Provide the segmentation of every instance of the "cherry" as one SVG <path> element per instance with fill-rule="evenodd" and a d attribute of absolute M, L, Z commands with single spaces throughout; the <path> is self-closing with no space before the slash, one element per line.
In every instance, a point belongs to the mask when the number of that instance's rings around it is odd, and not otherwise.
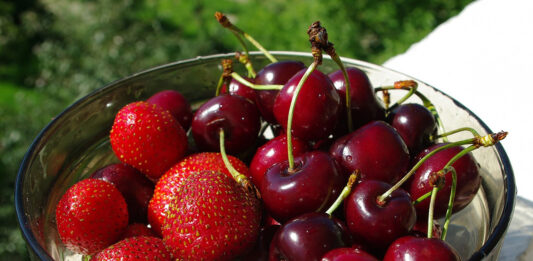
<path fill-rule="evenodd" d="M 478 164 L 471 153 L 468 153 L 451 165 L 455 169 L 457 176 L 457 185 L 455 198 L 453 208 L 453 212 L 457 212 L 467 206 L 472 200 L 476 194 L 480 186 L 481 180 Z M 428 158 L 416 171 L 406 185 L 406 188 L 414 200 L 432 190 L 432 185 L 430 181 L 432 173 L 436 172 L 442 169 L 455 155 L 464 149 L 460 146 L 443 150 Z M 443 217 L 446 213 L 451 190 L 452 178 L 451 173 L 445 174 L 445 185 L 437 192 L 434 214 L 435 219 Z M 415 205 L 418 217 L 424 220 L 427 216 L 429 205 L 429 198 Z M 431 146 L 423 151 L 416 157 L 417 161 L 432 151 L 446 144 L 447 143 L 440 143 Z"/>
<path fill-rule="evenodd" d="M 374 121 L 360 128 L 354 132 L 346 142 L 342 151 L 341 165 L 350 172 L 352 172 L 357 169 L 361 171 L 361 180 L 366 180 L 370 179 L 383 181 L 391 184 L 399 180 L 406 172 L 409 166 L 410 158 L 406 145 L 394 128 L 382 121 Z"/>
<path fill-rule="evenodd" d="M 288 161 L 277 163 L 267 170 L 259 187 L 265 207 L 273 218 L 281 222 L 285 221 L 302 214 L 309 212 L 322 211 L 328 207 L 328 203 L 334 201 L 345 183 L 343 178 L 336 170 L 334 161 L 329 157 L 327 153 L 319 151 L 311 151 L 294 158 L 295 165 L 295 169 L 290 169 Z"/>
<path fill-rule="evenodd" d="M 428 229 L 428 221 L 426 220 L 421 220 L 419 217 L 417 221 L 415 224 L 410 233 L 410 235 L 418 237 L 427 237 Z M 435 220 L 431 223 L 433 224 L 432 229 L 432 237 L 439 238 L 441 238 L 442 234 L 442 227 L 438 224 L 436 220 Z"/>
<path fill-rule="evenodd" d="M 165 90 L 157 93 L 151 96 L 147 101 L 147 102 L 152 104 L 156 104 L 169 111 L 174 118 L 177 119 L 181 126 L 186 130 L 190 127 L 193 115 L 190 104 L 182 94 L 177 91 L 173 90 Z"/>
<path fill-rule="evenodd" d="M 375 257 L 368 253 L 360 249 L 356 248 L 344 247 L 346 248 L 340 248 L 334 249 L 326 253 L 323 257 L 321 261 L 379 261 Z"/>
<path fill-rule="evenodd" d="M 301 70 L 306 68 L 302 62 L 298 61 L 281 61 L 279 62 L 272 63 L 266 66 L 258 72 L 255 81 L 256 84 L 265 85 L 271 85 L 278 84 L 283 85 L 295 74 Z M 273 90 L 267 91 L 263 90 L 261 91 L 257 91 L 257 105 L 262 116 L 267 122 L 275 124 L 276 120 L 273 112 L 274 102 L 279 91 Z"/>
<path fill-rule="evenodd" d="M 422 149 L 427 147 L 432 144 L 433 138 L 437 132 L 437 126 L 435 118 L 431 112 L 425 107 L 419 104 L 411 103 L 409 104 L 403 104 L 394 108 L 388 116 L 388 121 L 397 131 L 404 141 L 408 148 L 411 155 L 417 155 Z"/>
<path fill-rule="evenodd" d="M 332 133 L 338 119 L 340 108 L 340 98 L 329 78 L 325 74 L 315 69 L 309 76 L 303 85 L 295 104 L 292 128 L 293 135 L 303 140 L 310 141 L 315 141 L 326 138 Z M 290 79 L 284 86 L 276 98 L 274 105 L 274 114 L 278 122 L 286 129 L 288 124 L 289 110 L 296 87 L 302 78 L 306 70 L 301 70 Z"/>
<path fill-rule="evenodd" d="M 377 198 L 391 187 L 389 184 L 379 181 L 373 180 L 367 180 L 360 183 L 355 187 L 344 203 L 346 222 L 351 233 L 355 241 L 367 246 L 371 250 L 380 253 L 386 249 L 391 242 L 400 237 L 407 235 L 414 225 L 416 220 L 416 214 L 409 195 L 404 190 L 400 189 L 395 190 L 384 202 L 379 202 Z"/>
<path fill-rule="evenodd" d="M 241 258 L 241 260 L 248 261 L 265 261 L 269 260 L 269 250 L 270 244 L 274 236 L 277 231 L 282 226 L 278 225 L 268 225 L 261 228 L 256 244 L 250 253 Z"/>
<path fill-rule="evenodd" d="M 259 186 L 262 180 L 264 175 L 268 169 L 274 164 L 288 160 L 287 141 L 287 136 L 284 134 L 280 134 L 282 135 L 277 136 L 258 148 L 250 164 L 250 168 L 249 172 L 253 183 Z M 293 147 L 293 153 L 295 156 L 299 156 L 308 150 L 308 145 L 297 138 L 293 137 L 292 145 Z"/>
<path fill-rule="evenodd" d="M 347 232 L 336 224 L 340 221 L 335 221 L 333 217 L 323 213 L 306 213 L 289 221 L 281 227 L 275 235 L 270 247 L 270 260 L 321 260 L 322 256 L 333 249 L 348 246 L 350 242 L 345 242 Z"/>
<path fill-rule="evenodd" d="M 331 145 L 329 149 L 329 155 L 330 155 L 332 159 L 334 159 L 337 165 L 340 172 L 346 176 L 350 176 L 351 172 L 348 168 L 345 168 L 342 164 L 343 158 L 343 154 L 344 146 L 345 148 L 347 141 L 357 132 L 352 132 L 339 138 L 334 141 Z"/>
<path fill-rule="evenodd" d="M 193 119 L 192 126 L 192 131 L 193 137 L 198 147 L 204 151 L 219 151 L 219 130 L 223 129 L 226 135 L 225 145 L 226 149 L 229 153 L 236 153 L 241 152 L 248 148 L 256 141 L 260 127 L 260 120 L 258 111 L 252 103 L 243 97 L 225 94 L 212 98 L 201 106 L 196 113 Z"/>
<path fill-rule="evenodd" d="M 108 182 L 114 185 L 121 193 L 126 201 L 128 209 L 130 223 L 135 222 L 147 222 L 147 213 L 148 205 L 153 193 L 155 185 L 143 174 L 131 166 L 123 163 L 118 163 L 106 166 L 98 170 L 91 174 L 90 178 L 100 179 Z"/>
<path fill-rule="evenodd" d="M 226 87 L 226 85 L 223 85 L 220 91 L 221 94 L 225 94 L 236 95 L 243 97 L 255 104 L 257 99 L 257 96 L 256 91 L 232 78 L 229 85 L 229 88 Z M 253 79 L 246 77 L 243 78 L 249 82 L 253 82 Z"/>
<path fill-rule="evenodd" d="M 346 70 L 350 84 L 350 92 L 353 127 L 356 129 L 372 121 L 385 119 L 385 110 L 375 95 L 373 88 L 368 77 L 364 71 L 354 67 L 347 67 Z M 346 115 L 346 82 L 341 70 L 337 70 L 329 75 L 341 99 L 342 115 Z M 344 120 L 339 122 L 346 125 L 346 120 Z M 346 126 L 342 126 L 341 129 L 346 129 Z M 345 119 L 345 116 L 341 116 L 341 119 Z"/>
<path fill-rule="evenodd" d="M 423 260 L 442 261 L 459 261 L 461 259 L 457 252 L 448 244 L 443 240 L 436 238 L 422 238 L 410 236 L 406 236 L 396 239 L 390 246 L 387 251 L 383 260 L 388 261 L 412 260 L 413 261 Z"/>

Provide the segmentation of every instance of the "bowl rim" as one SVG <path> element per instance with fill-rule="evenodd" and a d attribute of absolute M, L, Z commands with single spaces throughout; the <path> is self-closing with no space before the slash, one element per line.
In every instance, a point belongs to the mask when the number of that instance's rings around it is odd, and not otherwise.
<path fill-rule="evenodd" d="M 38 148 L 42 139 L 48 132 L 63 116 L 80 104 L 110 87 L 129 80 L 135 77 L 155 71 L 183 64 L 192 64 L 207 60 L 221 59 L 230 57 L 234 57 L 234 53 L 223 53 L 196 57 L 172 62 L 150 68 L 111 82 L 93 91 L 72 103 L 55 117 L 43 128 L 32 142 L 24 156 L 16 177 L 14 194 L 16 215 L 23 237 L 28 245 L 29 254 L 35 254 L 40 260 L 53 260 L 33 234 L 27 218 L 24 212 L 24 201 L 22 193 L 22 184 L 24 184 L 25 178 L 24 174 L 27 170 L 31 161 L 31 157 Z M 516 185 L 514 175 L 510 161 L 501 143 L 497 143 L 494 147 L 500 157 L 501 163 L 504 173 L 504 205 L 501 216 L 493 231 L 489 236 L 481 248 L 476 251 L 468 260 L 480 260 L 489 255 L 492 250 L 499 244 L 503 242 L 502 238 L 509 226 L 513 212 L 516 199 Z M 491 129 L 480 118 L 464 105 L 445 93 L 429 84 L 416 78 L 386 67 L 351 58 L 341 57 L 341 62 L 360 65 L 379 70 L 384 70 L 393 72 L 416 80 L 428 86 L 443 95 L 452 100 L 457 106 L 466 111 L 478 121 L 487 133 L 492 133 Z M 310 53 L 305 52 L 287 51 L 270 51 L 274 55 L 280 55 L 288 57 L 313 57 Z M 252 56 L 261 56 L 262 52 L 254 51 L 249 53 Z M 331 59 L 328 55 L 323 59 Z"/>

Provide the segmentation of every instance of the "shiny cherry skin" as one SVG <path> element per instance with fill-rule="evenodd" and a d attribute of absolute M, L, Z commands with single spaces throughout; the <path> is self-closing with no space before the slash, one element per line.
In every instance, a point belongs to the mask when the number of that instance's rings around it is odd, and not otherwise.
<path fill-rule="evenodd" d="M 453 208 L 454 213 L 466 207 L 473 199 L 480 187 L 481 181 L 478 164 L 471 153 L 468 153 L 452 164 L 457 173 L 457 185 L 455 198 Z M 414 200 L 432 190 L 432 186 L 430 182 L 431 173 L 441 170 L 448 162 L 453 157 L 463 149 L 462 147 L 454 147 L 439 152 L 434 155 L 424 162 L 407 183 L 406 188 Z M 452 182 L 452 174 L 448 172 L 445 176 L 445 185 L 437 194 L 435 203 L 434 218 L 437 219 L 444 217 L 447 209 Z M 415 205 L 418 217 L 423 220 L 428 216 L 429 198 Z M 442 142 L 431 146 L 423 151 L 416 157 L 417 161 L 435 149 L 444 145 Z"/>
<path fill-rule="evenodd" d="M 339 118 L 340 106 L 340 98 L 331 81 L 327 76 L 318 70 L 314 70 L 309 76 L 303 85 L 299 93 L 294 109 L 294 113 L 292 125 L 292 134 L 301 139 L 307 141 L 316 141 L 327 138 L 332 133 Z M 286 130 L 289 110 L 295 89 L 306 70 L 301 70 L 286 83 L 276 98 L 274 105 L 274 114 L 279 124 Z"/>
<path fill-rule="evenodd" d="M 127 203 L 130 223 L 135 222 L 147 222 L 147 215 L 148 205 L 153 193 L 155 185 L 143 174 L 131 166 L 123 163 L 117 163 L 115 164 L 108 165 L 91 174 L 90 178 L 100 179 L 108 182 L 114 185 L 123 195 Z"/>
<path fill-rule="evenodd" d="M 462 259 L 457 252 L 449 244 L 442 240 L 437 238 L 422 238 L 410 236 L 405 236 L 394 241 L 387 250 L 383 261 L 424 261 L 428 260 L 435 261 L 458 261 Z"/>
<path fill-rule="evenodd" d="M 329 149 L 329 154 L 332 159 L 334 159 L 338 167 L 338 170 L 348 178 L 352 171 L 342 165 L 343 158 L 343 154 L 344 146 L 345 148 L 347 142 L 355 133 L 356 132 L 352 132 L 350 133 L 345 135 L 341 137 L 336 139 L 331 145 Z"/>
<path fill-rule="evenodd" d="M 283 85 L 295 74 L 301 70 L 306 68 L 302 62 L 289 60 L 287 61 L 281 61 L 269 64 L 259 71 L 256 76 L 255 81 L 256 84 L 265 85 Z M 275 90 L 262 90 L 260 91 L 256 91 L 257 95 L 257 106 L 264 120 L 273 124 L 277 123 L 273 111 L 274 102 L 279 91 Z"/>
<path fill-rule="evenodd" d="M 294 158 L 295 166 L 294 170 L 289 170 L 289 165 L 288 161 L 278 163 L 269 168 L 265 174 L 259 188 L 264 204 L 265 208 L 275 220 L 283 222 L 300 215 L 309 212 L 317 212 L 326 210 L 329 203 L 337 197 L 345 183 L 343 178 L 338 172 L 332 159 L 325 152 L 317 151 L 311 151 Z"/>
<path fill-rule="evenodd" d="M 286 134 L 281 134 L 272 139 L 257 149 L 251 161 L 249 171 L 252 182 L 259 187 L 265 173 L 274 164 L 288 160 L 287 138 Z M 293 156 L 299 156 L 308 150 L 308 144 L 294 137 L 292 138 L 293 151 Z"/>
<path fill-rule="evenodd" d="M 326 253 L 320 261 L 379 261 L 374 256 L 362 250 L 357 248 L 346 247 L 344 248 L 340 248 L 334 249 Z"/>
<path fill-rule="evenodd" d="M 404 141 L 408 148 L 411 155 L 416 155 L 423 149 L 434 143 L 433 138 L 437 133 L 437 126 L 435 118 L 427 108 L 419 104 L 411 103 L 400 105 L 393 109 L 389 115 L 387 120 L 390 125 L 395 128 Z"/>
<path fill-rule="evenodd" d="M 365 72 L 355 67 L 347 67 L 346 69 L 350 83 L 350 93 L 353 127 L 356 129 L 372 121 L 385 119 L 385 110 L 375 94 L 369 79 Z M 346 84 L 344 76 L 341 70 L 338 70 L 329 74 L 329 77 L 332 81 L 341 99 L 342 114 L 341 118 L 346 119 L 346 97 Z M 346 120 L 343 120 L 339 122 L 346 124 Z M 347 128 L 347 126 L 343 126 L 342 128 Z"/>
<path fill-rule="evenodd" d="M 229 88 L 227 88 L 225 84 L 221 88 L 220 93 L 223 94 L 237 95 L 245 98 L 255 104 L 256 103 L 257 97 L 256 91 L 247 86 L 246 86 L 234 79 L 232 79 L 229 84 Z M 242 77 L 244 78 L 248 81 L 253 83 L 254 81 L 253 79 L 246 77 Z"/>
<path fill-rule="evenodd" d="M 152 104 L 156 104 L 169 111 L 173 117 L 177 119 L 181 126 L 186 130 L 190 127 L 193 115 L 190 104 L 186 99 L 180 92 L 173 90 L 165 90 L 157 93 L 151 96 L 151 97 L 145 101 Z"/>
<path fill-rule="evenodd" d="M 214 97 L 202 105 L 197 111 L 193 119 L 192 126 L 192 134 L 197 146 L 203 151 L 219 151 L 219 130 L 223 128 L 225 135 L 225 148 L 228 153 L 238 153 L 243 151 L 250 147 L 257 139 L 260 126 L 260 118 L 259 113 L 253 103 L 242 97 L 235 95 L 229 95 L 225 94 Z"/>
<path fill-rule="evenodd" d="M 382 253 L 395 239 L 407 235 L 414 225 L 416 221 L 416 213 L 408 193 L 401 189 L 396 189 L 384 203 L 378 203 L 378 197 L 389 189 L 391 185 L 380 181 L 372 180 L 367 180 L 357 184 L 344 203 L 344 207 L 346 222 L 351 234 L 356 242 L 358 242 L 367 247 L 374 254 Z"/>
<path fill-rule="evenodd" d="M 334 248 L 347 247 L 349 243 L 345 242 L 346 232 L 342 228 L 337 225 L 337 221 L 333 218 L 326 214 L 313 212 L 301 215 L 285 223 L 276 233 L 270 247 L 270 260 L 307 260 L 311 261 L 316 260 L 321 260 L 322 256 Z"/>
<path fill-rule="evenodd" d="M 355 131 L 346 142 L 342 151 L 341 165 L 351 173 L 356 169 L 360 170 L 361 175 L 360 180 L 378 180 L 392 184 L 399 180 L 407 171 L 410 163 L 410 156 L 407 147 L 395 129 L 388 124 L 382 121 L 373 121 Z"/>

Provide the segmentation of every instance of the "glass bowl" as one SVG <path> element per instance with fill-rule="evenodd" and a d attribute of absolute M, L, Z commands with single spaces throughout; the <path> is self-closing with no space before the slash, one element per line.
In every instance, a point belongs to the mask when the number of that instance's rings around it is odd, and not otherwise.
<path fill-rule="evenodd" d="M 94 171 L 105 165 L 118 161 L 111 150 L 108 137 L 116 112 L 125 105 L 131 102 L 144 99 L 159 91 L 166 89 L 176 89 L 188 98 L 194 108 L 214 95 L 214 90 L 221 72 L 220 59 L 232 58 L 235 54 L 218 54 L 176 62 L 153 68 L 107 85 L 82 98 L 67 108 L 42 130 L 30 147 L 24 158 L 17 176 L 15 192 L 15 207 L 20 226 L 32 258 L 38 260 L 70 260 L 81 259 L 81 256 L 72 254 L 62 244 L 57 233 L 54 214 L 55 206 L 65 191 L 77 181 L 87 177 Z M 496 146 L 475 150 L 474 155 L 482 167 L 482 188 L 468 207 L 453 216 L 447 239 L 458 251 L 464 260 L 496 260 L 512 215 L 516 194 L 515 180 L 509 160 L 502 146 L 498 143 Z M 419 91 L 425 94 L 435 105 L 447 130 L 469 126 L 479 131 L 481 135 L 493 132 L 481 120 L 464 106 L 437 89 L 417 80 L 419 84 Z M 399 80 L 416 79 L 376 65 L 352 59 L 342 58 L 343 62 L 348 66 L 354 66 L 366 71 L 374 87 L 390 85 Z M 309 53 L 287 52 L 272 52 L 279 60 L 300 60 L 307 64 L 313 62 Z M 325 54 L 323 64 L 318 68 L 324 72 L 337 71 L 337 66 Z M 269 63 L 260 53 L 253 52 L 250 56 L 256 68 Z M 452 140 L 467 138 L 459 136 L 451 136 Z"/>

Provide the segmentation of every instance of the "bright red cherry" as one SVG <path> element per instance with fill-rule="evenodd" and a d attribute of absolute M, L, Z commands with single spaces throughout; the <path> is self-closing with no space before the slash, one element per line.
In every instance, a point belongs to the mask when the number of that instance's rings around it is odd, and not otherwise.
<path fill-rule="evenodd" d="M 357 169 L 360 170 L 361 175 L 360 180 L 378 180 L 392 184 L 399 180 L 407 171 L 409 166 L 410 158 L 407 147 L 394 128 L 382 121 L 374 121 L 360 128 L 354 132 L 346 142 L 342 151 L 341 165 L 351 173 Z"/>
<path fill-rule="evenodd" d="M 292 125 L 292 131 L 293 135 L 303 140 L 310 141 L 316 141 L 327 138 L 333 131 L 339 117 L 340 107 L 340 98 L 331 81 L 327 76 L 318 70 L 314 70 L 309 76 L 303 85 L 299 93 L 294 109 L 294 113 Z M 289 110 L 296 87 L 306 70 L 301 70 L 288 81 L 278 95 L 274 104 L 274 114 L 278 122 L 286 131 Z"/>
<path fill-rule="evenodd" d="M 409 103 L 411 104 L 402 104 L 392 110 L 388 117 L 388 122 L 395 128 L 406 144 L 410 152 L 413 156 L 419 153 L 422 149 L 427 147 L 433 143 L 433 139 L 437 132 L 437 126 L 435 118 L 427 108 L 419 104 Z"/>
<path fill-rule="evenodd" d="M 257 150 L 250 164 L 250 174 L 252 182 L 258 186 L 261 182 L 267 170 L 272 166 L 277 163 L 282 162 L 288 160 L 287 141 L 287 137 L 284 133 L 272 139 L 257 149 Z M 293 148 L 293 152 L 294 156 L 298 156 L 302 154 L 308 150 L 308 145 L 297 138 L 293 137 L 292 142 Z"/>
<path fill-rule="evenodd" d="M 345 247 L 350 244 L 344 240 L 347 238 L 346 231 L 339 227 L 333 217 L 323 213 L 307 213 L 289 221 L 281 227 L 275 235 L 270 247 L 270 260 L 321 260 L 322 256 L 331 250 L 336 248 Z"/>
<path fill-rule="evenodd" d="M 190 104 L 186 99 L 180 92 L 173 90 L 165 90 L 155 94 L 148 99 L 147 102 L 152 104 L 156 104 L 165 109 L 169 111 L 174 118 L 179 122 L 182 127 L 186 130 L 190 127 L 193 115 Z"/>
<path fill-rule="evenodd" d="M 346 69 L 350 83 L 350 91 L 353 126 L 356 129 L 372 121 L 385 119 L 385 111 L 381 103 L 376 96 L 369 79 L 365 72 L 355 67 L 347 67 Z M 328 75 L 332 81 L 341 99 L 342 114 L 341 119 L 346 119 L 345 113 L 346 113 L 346 107 L 345 102 L 346 98 L 346 88 L 345 79 L 341 70 L 338 70 Z M 343 120 L 339 123 L 346 123 L 346 120 Z"/>
<path fill-rule="evenodd" d="M 273 218 L 281 222 L 285 221 L 305 213 L 323 211 L 328 207 L 330 202 L 335 199 L 345 183 L 344 179 L 338 172 L 332 159 L 325 152 L 317 151 L 311 151 L 294 158 L 295 166 L 294 170 L 289 170 L 289 163 L 286 161 L 276 164 L 269 168 L 264 176 L 259 188 L 262 196 L 265 207 Z"/>
<path fill-rule="evenodd" d="M 258 72 L 255 81 L 256 84 L 265 85 L 283 85 L 295 74 L 301 70 L 306 68 L 302 62 L 298 61 L 281 61 L 279 62 L 271 63 Z M 257 91 L 257 105 L 262 116 L 266 121 L 273 124 L 277 123 L 273 112 L 274 102 L 279 91 L 274 90 L 266 91 Z"/>
<path fill-rule="evenodd" d="M 451 165 L 456 170 L 457 178 L 457 186 L 453 209 L 453 212 L 457 212 L 467 206 L 472 200 L 477 193 L 481 183 L 481 179 L 479 171 L 479 166 L 471 153 L 468 153 Z M 430 182 L 431 173 L 440 171 L 448 162 L 448 161 L 463 149 L 462 147 L 454 147 L 438 152 L 423 163 L 411 178 L 406 187 L 412 198 L 416 199 L 432 190 L 432 186 Z M 445 216 L 448 204 L 452 181 L 452 172 L 445 175 L 445 186 L 439 190 L 436 197 L 434 213 L 434 218 L 437 219 Z M 429 206 L 429 198 L 415 205 L 417 212 L 417 216 L 423 220 L 427 217 Z M 417 161 L 429 153 L 437 148 L 446 145 L 442 143 L 431 146 L 424 150 L 416 157 Z"/>
<path fill-rule="evenodd" d="M 365 246 L 374 253 L 379 253 L 383 251 L 397 238 L 407 235 L 414 225 L 416 221 L 416 213 L 408 193 L 401 189 L 396 190 L 387 198 L 385 202 L 378 202 L 378 197 L 392 187 L 390 185 L 381 181 L 371 180 L 359 182 L 355 187 L 344 203 L 345 216 L 348 227 L 355 241 L 360 243 Z"/>
<path fill-rule="evenodd" d="M 255 106 L 251 102 L 244 98 L 236 95 L 226 95 L 216 96 L 205 103 L 198 109 L 193 119 L 192 126 L 192 134 L 197 146 L 204 151 L 219 151 L 219 130 L 223 128 L 225 135 L 225 147 L 228 153 L 239 153 L 249 148 L 251 144 L 254 144 L 257 138 L 260 127 L 260 121 L 259 114 Z"/>
<path fill-rule="evenodd" d="M 391 244 L 387 251 L 383 260 L 386 261 L 424 261 L 428 260 L 435 261 L 457 261 L 461 260 L 459 254 L 448 244 L 444 241 L 437 238 L 422 238 L 410 236 L 406 236 L 398 239 Z"/>

